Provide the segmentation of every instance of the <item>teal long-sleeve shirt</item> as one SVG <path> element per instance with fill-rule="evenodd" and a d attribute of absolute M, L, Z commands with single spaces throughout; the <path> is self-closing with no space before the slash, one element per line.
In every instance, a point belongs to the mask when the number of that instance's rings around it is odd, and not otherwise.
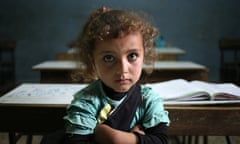
<path fill-rule="evenodd" d="M 93 132 L 97 124 L 99 124 L 98 119 L 101 110 L 108 104 L 112 105 L 116 108 L 123 101 L 126 96 L 122 99 L 118 101 L 111 99 L 105 94 L 101 81 L 97 80 L 89 85 L 85 88 L 75 94 L 73 99 L 71 103 L 67 108 L 67 115 L 63 118 L 66 122 L 66 133 L 86 135 L 95 133 Z M 163 100 L 157 92 L 156 92 L 150 87 L 146 85 L 141 85 L 141 91 L 143 102 L 138 106 L 134 117 L 131 124 L 131 128 L 138 124 L 142 125 L 145 129 L 153 127 L 161 123 L 165 123 L 169 124 L 170 122 L 168 115 L 168 113 L 164 108 L 163 104 Z"/>

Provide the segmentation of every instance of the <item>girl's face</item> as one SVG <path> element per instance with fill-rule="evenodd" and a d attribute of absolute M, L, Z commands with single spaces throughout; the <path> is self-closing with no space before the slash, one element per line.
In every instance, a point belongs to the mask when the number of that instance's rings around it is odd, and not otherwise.
<path fill-rule="evenodd" d="M 101 80 L 109 87 L 113 89 L 118 92 L 125 92 L 129 90 L 139 79 L 142 71 L 142 68 L 144 56 L 144 51 L 142 35 L 139 33 L 132 33 L 130 34 L 120 38 L 102 41 L 98 42 L 95 47 L 94 53 L 93 53 L 95 68 L 98 75 Z"/>

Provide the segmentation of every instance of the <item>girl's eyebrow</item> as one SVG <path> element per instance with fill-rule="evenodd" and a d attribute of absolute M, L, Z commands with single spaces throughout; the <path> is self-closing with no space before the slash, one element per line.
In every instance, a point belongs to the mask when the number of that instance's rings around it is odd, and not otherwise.
<path fill-rule="evenodd" d="M 97 53 L 101 55 L 106 54 L 112 54 L 117 52 L 109 50 L 108 50 L 104 50 Z M 132 48 L 128 50 L 127 49 L 127 53 L 136 52 L 141 52 L 141 49 L 137 48 Z"/>
<path fill-rule="evenodd" d="M 127 51 L 128 52 L 140 52 L 142 50 L 138 48 L 134 48 Z"/>

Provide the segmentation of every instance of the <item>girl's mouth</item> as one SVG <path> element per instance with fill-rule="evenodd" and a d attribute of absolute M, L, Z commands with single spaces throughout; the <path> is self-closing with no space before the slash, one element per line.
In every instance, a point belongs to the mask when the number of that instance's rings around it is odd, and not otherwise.
<path fill-rule="evenodd" d="M 122 84 L 128 84 L 130 80 L 128 79 L 120 79 L 116 81 L 119 83 Z"/>

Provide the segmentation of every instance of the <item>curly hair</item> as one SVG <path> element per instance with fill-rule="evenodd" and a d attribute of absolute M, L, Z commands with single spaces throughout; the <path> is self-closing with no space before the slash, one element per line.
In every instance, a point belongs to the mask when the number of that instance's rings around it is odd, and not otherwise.
<path fill-rule="evenodd" d="M 94 67 L 93 58 L 93 53 L 95 46 L 96 42 L 112 39 L 123 37 L 131 33 L 136 32 L 140 32 L 143 38 L 144 52 L 144 64 L 153 64 L 154 60 L 155 53 L 153 45 L 154 45 L 154 40 L 156 36 L 157 38 L 158 33 L 158 29 L 150 23 L 150 21 L 144 13 L 139 13 L 131 11 L 119 10 L 113 10 L 109 8 L 105 8 L 98 9 L 98 10 L 91 14 L 88 20 L 84 26 L 82 31 L 77 40 L 73 42 L 73 46 L 77 48 L 79 57 L 81 64 L 81 70 L 77 74 L 84 75 L 84 79 L 88 79 L 90 80 L 97 79 L 97 75 Z M 76 74 L 74 78 L 75 79 L 79 78 Z"/>

